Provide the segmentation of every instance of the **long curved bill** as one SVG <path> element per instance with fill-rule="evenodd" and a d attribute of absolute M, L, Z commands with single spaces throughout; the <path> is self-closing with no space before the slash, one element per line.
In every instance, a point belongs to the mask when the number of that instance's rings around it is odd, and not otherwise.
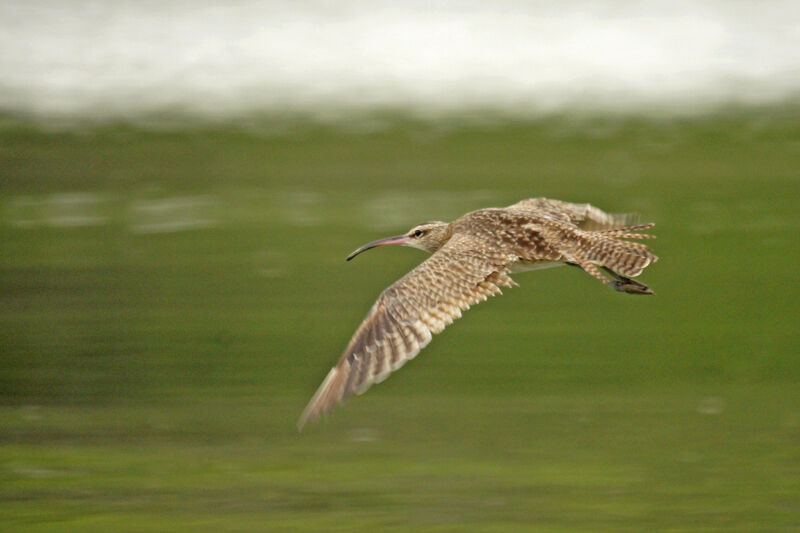
<path fill-rule="evenodd" d="M 352 252 L 345 260 L 349 261 L 357 255 L 369 249 L 380 246 L 391 245 L 401 245 L 407 243 L 410 238 L 406 235 L 399 235 L 377 240 L 364 245 Z"/>

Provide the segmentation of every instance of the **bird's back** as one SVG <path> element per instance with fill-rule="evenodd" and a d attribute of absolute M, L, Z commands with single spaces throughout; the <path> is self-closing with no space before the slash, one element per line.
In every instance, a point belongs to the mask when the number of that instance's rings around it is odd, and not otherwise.
<path fill-rule="evenodd" d="M 466 233 L 476 238 L 471 242 L 477 242 L 488 249 L 498 250 L 518 259 L 510 266 L 511 271 L 518 272 L 574 261 L 574 256 L 591 249 L 593 254 L 621 253 L 649 259 L 644 264 L 656 259 L 639 245 L 617 240 L 608 233 L 626 227 L 638 217 L 630 214 L 609 214 L 589 204 L 577 204 L 544 198 L 536 198 L 521 201 L 504 208 L 487 208 L 468 213 L 451 224 L 453 234 Z"/>
<path fill-rule="evenodd" d="M 545 198 L 533 198 L 520 201 L 507 207 L 506 209 L 529 214 L 533 216 L 544 215 L 556 218 L 570 223 L 583 230 L 605 230 L 623 227 L 636 224 L 638 220 L 638 215 L 629 213 L 608 213 L 588 203 L 580 204 Z"/>

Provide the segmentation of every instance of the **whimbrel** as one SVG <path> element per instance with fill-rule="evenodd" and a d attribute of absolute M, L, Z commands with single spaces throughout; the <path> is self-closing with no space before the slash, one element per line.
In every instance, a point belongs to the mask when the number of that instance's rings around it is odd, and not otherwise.
<path fill-rule="evenodd" d="M 653 294 L 649 287 L 632 279 L 658 258 L 643 244 L 621 240 L 653 238 L 649 235 L 633 232 L 650 228 L 653 224 L 634 225 L 634 216 L 609 214 L 589 204 L 577 204 L 543 198 L 524 200 L 505 208 L 487 208 L 468 213 L 450 223 L 436 221 L 419 224 L 406 233 L 368 243 L 349 254 L 347 261 L 368 249 L 386 245 L 405 245 L 423 250 L 433 255 L 383 291 L 353 336 L 337 364 L 331 369 L 298 420 L 298 428 L 328 412 L 350 395 L 364 393 L 373 383 L 379 383 L 417 354 L 438 333 L 471 306 L 501 292 L 500 287 L 516 286 L 509 274 L 564 264 L 576 266 L 617 291 L 632 294 Z"/>

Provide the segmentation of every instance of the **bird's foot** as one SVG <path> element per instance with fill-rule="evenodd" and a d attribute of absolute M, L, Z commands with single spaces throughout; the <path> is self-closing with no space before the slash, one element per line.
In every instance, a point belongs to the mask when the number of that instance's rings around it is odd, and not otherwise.
<path fill-rule="evenodd" d="M 610 280 L 609 285 L 617 291 L 633 294 L 651 295 L 655 292 L 646 285 L 634 280 L 620 276 L 618 279 Z"/>

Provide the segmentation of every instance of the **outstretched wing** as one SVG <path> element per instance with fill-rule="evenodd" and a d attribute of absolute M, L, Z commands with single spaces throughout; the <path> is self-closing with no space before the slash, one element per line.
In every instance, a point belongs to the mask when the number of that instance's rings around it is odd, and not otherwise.
<path fill-rule="evenodd" d="M 517 257 L 480 244 L 475 236 L 455 234 L 443 247 L 382 293 L 355 333 L 336 366 L 332 368 L 302 414 L 297 424 L 299 430 L 310 420 L 316 419 L 328 412 L 350 395 L 363 393 L 374 383 L 378 383 L 415 356 L 430 342 L 432 335 L 440 332 L 471 306 L 501 292 L 499 287 L 516 285 L 507 274 L 511 265 Z"/>
<path fill-rule="evenodd" d="M 583 230 L 605 230 L 619 228 L 636 224 L 639 216 L 630 213 L 620 214 L 607 213 L 590 204 L 579 204 L 544 198 L 533 198 L 524 200 L 510 206 L 509 209 L 530 210 L 540 214 L 544 213 L 570 223 Z"/>

